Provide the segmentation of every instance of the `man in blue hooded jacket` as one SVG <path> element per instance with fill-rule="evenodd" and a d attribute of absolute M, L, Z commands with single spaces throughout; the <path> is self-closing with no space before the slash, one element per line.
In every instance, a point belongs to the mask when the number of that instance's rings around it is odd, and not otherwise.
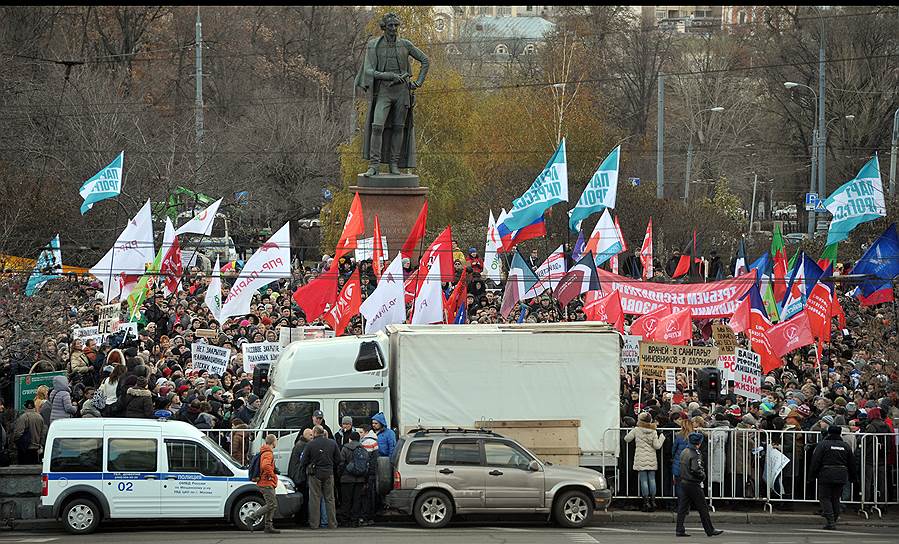
<path fill-rule="evenodd" d="M 396 446 L 396 436 L 393 430 L 388 427 L 386 419 L 383 412 L 379 412 L 372 416 L 372 427 L 377 435 L 378 445 L 378 452 L 381 457 L 390 457 Z"/>

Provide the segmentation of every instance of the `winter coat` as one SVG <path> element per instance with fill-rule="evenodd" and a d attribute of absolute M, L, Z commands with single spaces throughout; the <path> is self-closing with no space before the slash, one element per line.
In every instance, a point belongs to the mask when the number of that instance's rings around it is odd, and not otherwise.
<path fill-rule="evenodd" d="M 625 442 L 635 441 L 635 450 L 633 460 L 633 471 L 639 471 L 648 470 L 653 471 L 657 470 L 658 466 L 656 451 L 661 449 L 666 437 L 656 432 L 656 423 L 647 423 L 640 421 L 624 438 Z"/>
<path fill-rule="evenodd" d="M 13 441 L 16 442 L 24 435 L 26 431 L 30 431 L 30 443 L 26 449 L 34 450 L 38 450 L 42 447 L 45 428 L 43 419 L 38 413 L 33 410 L 27 410 L 16 419 L 13 435 Z"/>
<path fill-rule="evenodd" d="M 678 478 L 680 477 L 681 458 L 681 453 L 687 448 L 689 447 L 689 443 L 686 437 L 684 437 L 680 431 L 675 434 L 672 446 L 672 455 L 673 459 L 672 464 L 672 473 L 673 477 Z"/>
<path fill-rule="evenodd" d="M 247 463 L 246 436 L 247 432 L 241 432 L 238 430 L 248 428 L 246 424 L 241 424 L 233 427 L 235 430 L 232 434 L 231 451 L 231 455 L 243 465 Z"/>
<path fill-rule="evenodd" d="M 725 422 L 716 422 L 708 432 L 708 474 L 710 483 L 717 482 L 722 484 L 725 480 L 725 475 L 727 459 L 727 442 L 729 435 L 729 425 Z"/>
<path fill-rule="evenodd" d="M 346 469 L 347 466 L 353 464 L 354 453 L 357 448 L 362 448 L 361 443 L 357 440 L 352 440 L 341 448 L 340 455 L 340 463 L 339 467 L 340 479 L 340 483 L 366 483 L 368 475 L 360 475 L 350 474 Z"/>
<path fill-rule="evenodd" d="M 378 454 L 382 457 L 390 457 L 396 446 L 396 436 L 393 430 L 387 427 L 386 417 L 384 416 L 383 412 L 379 412 L 372 417 L 372 420 L 378 422 L 382 425 L 382 429 L 377 432 L 378 442 Z"/>
<path fill-rule="evenodd" d="M 125 400 L 125 404 L 124 417 L 133 418 L 153 418 L 154 406 L 151 396 L 151 392 L 147 389 L 141 388 L 128 388 Z"/>
<path fill-rule="evenodd" d="M 703 482 L 706 476 L 704 468 L 702 464 L 702 454 L 692 447 L 687 447 L 681 454 L 680 460 L 681 464 L 680 472 L 681 476 L 681 481 L 685 483 L 693 483 L 698 484 Z"/>
<path fill-rule="evenodd" d="M 99 387 L 99 390 L 105 395 L 106 399 L 106 403 L 107 407 L 108 407 L 116 403 L 117 399 L 117 388 L 118 382 L 111 382 L 108 376 L 102 383 Z"/>
<path fill-rule="evenodd" d="M 749 479 L 755 472 L 756 455 L 751 451 L 756 447 L 756 441 L 759 433 L 749 425 L 740 422 L 734 432 L 733 467 L 733 472 L 745 476 Z"/>
<path fill-rule="evenodd" d="M 81 418 L 97 418 L 102 417 L 101 412 L 94 405 L 92 399 L 86 399 L 82 405 L 81 410 Z"/>
<path fill-rule="evenodd" d="M 856 480 L 854 456 L 851 448 L 837 436 L 827 436 L 815 447 L 812 457 L 809 473 L 809 477 L 818 479 L 820 483 L 845 484 Z"/>
<path fill-rule="evenodd" d="M 92 367 L 88 358 L 82 351 L 72 351 L 70 359 L 70 372 L 73 373 L 85 374 L 91 371 Z"/>
<path fill-rule="evenodd" d="M 305 448 L 309 441 L 305 440 L 302 435 L 299 435 L 292 449 L 289 460 L 287 476 L 296 483 L 304 482 L 306 480 L 306 476 L 305 472 L 301 472 L 300 468 L 302 455 Z"/>
<path fill-rule="evenodd" d="M 71 392 L 67 378 L 63 376 L 55 376 L 53 379 L 53 389 L 47 401 L 51 403 L 50 422 L 60 419 L 64 419 L 71 418 L 77 411 L 77 406 L 72 403 L 71 398 Z"/>
<path fill-rule="evenodd" d="M 874 419 L 869 421 L 868 425 L 864 428 L 864 433 L 878 433 L 879 436 L 862 436 L 863 448 L 865 453 L 864 462 L 867 466 L 880 465 L 885 465 L 890 454 L 895 448 L 894 437 L 883 436 L 881 433 L 887 434 L 891 433 L 889 426 L 881 419 Z"/>
<path fill-rule="evenodd" d="M 209 430 L 215 428 L 215 417 L 210 414 L 206 412 L 201 412 L 198 416 L 193 425 L 198 429 Z"/>
<path fill-rule="evenodd" d="M 278 480 L 275 469 L 273 450 L 271 446 L 267 444 L 263 444 L 260 449 L 260 479 L 256 482 L 259 487 L 270 488 L 276 488 Z"/>

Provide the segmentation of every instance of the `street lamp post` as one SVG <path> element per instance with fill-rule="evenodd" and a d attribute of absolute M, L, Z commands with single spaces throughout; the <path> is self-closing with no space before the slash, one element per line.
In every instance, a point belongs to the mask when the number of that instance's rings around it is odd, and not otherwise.
<path fill-rule="evenodd" d="M 820 156 L 822 152 L 820 144 L 820 134 L 818 130 L 818 105 L 819 107 L 818 94 L 811 86 L 789 81 L 784 83 L 784 87 L 788 89 L 793 89 L 797 87 L 801 87 L 810 91 L 815 96 L 815 125 L 813 129 L 811 171 L 809 191 L 811 193 L 815 192 L 816 180 L 816 175 L 820 169 Z M 814 234 L 816 222 L 814 209 L 808 212 L 808 236 L 811 238 Z"/>
<path fill-rule="evenodd" d="M 691 176 L 693 147 L 693 138 L 694 132 L 692 120 L 691 123 L 690 135 L 687 153 L 687 158 L 685 174 L 684 203 L 688 202 Z M 696 115 L 699 115 L 705 112 L 723 112 L 725 108 L 721 107 L 713 107 L 698 111 Z"/>
<path fill-rule="evenodd" d="M 891 197 L 895 195 L 896 176 L 897 164 L 897 148 L 899 148 L 899 109 L 894 113 L 892 131 L 891 154 L 889 193 Z"/>

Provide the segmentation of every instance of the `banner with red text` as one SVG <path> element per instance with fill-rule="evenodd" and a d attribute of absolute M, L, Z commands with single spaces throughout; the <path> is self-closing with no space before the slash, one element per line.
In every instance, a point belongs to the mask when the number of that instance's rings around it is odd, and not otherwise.
<path fill-rule="evenodd" d="M 692 312 L 693 319 L 731 317 L 736 309 L 740 298 L 749 288 L 755 280 L 755 272 L 751 271 L 744 275 L 731 279 L 699 284 L 665 284 L 637 281 L 599 269 L 599 277 L 602 290 L 606 295 L 616 290 L 620 291 L 622 308 L 626 314 L 641 315 L 649 312 L 667 303 L 672 304 L 672 311 L 676 312 L 689 308 Z"/>

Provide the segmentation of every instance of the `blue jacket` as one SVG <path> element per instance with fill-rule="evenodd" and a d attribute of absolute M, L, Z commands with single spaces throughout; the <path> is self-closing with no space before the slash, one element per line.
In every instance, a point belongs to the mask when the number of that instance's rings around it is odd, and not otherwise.
<path fill-rule="evenodd" d="M 382 425 L 382 429 L 380 431 L 376 431 L 378 440 L 378 455 L 384 457 L 390 457 L 396 446 L 396 437 L 394 431 L 387 426 L 386 418 L 382 412 L 380 412 L 372 416 L 372 421 L 377 421 Z"/>
<path fill-rule="evenodd" d="M 672 453 L 673 457 L 672 466 L 672 475 L 676 478 L 680 478 L 680 457 L 683 450 L 689 447 L 689 441 L 679 432 L 674 433 L 674 439 L 672 447 Z"/>

